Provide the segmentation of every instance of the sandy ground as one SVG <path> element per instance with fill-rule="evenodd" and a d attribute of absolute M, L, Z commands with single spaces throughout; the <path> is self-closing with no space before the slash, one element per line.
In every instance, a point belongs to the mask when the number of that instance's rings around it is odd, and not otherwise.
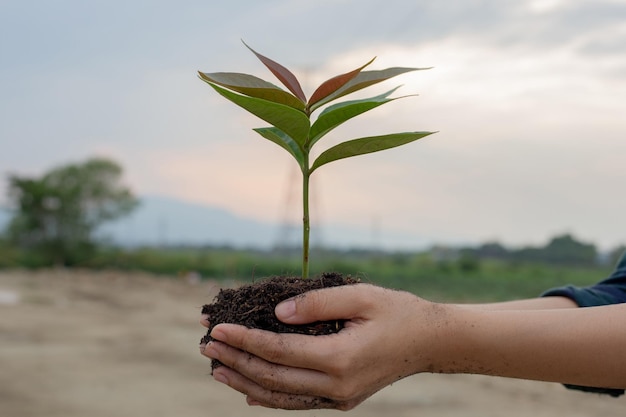
<path fill-rule="evenodd" d="M 193 283 L 183 279 L 157 279 L 141 274 L 70 272 L 61 270 L 33 273 L 18 271 L 0 271 L 0 417 L 73 417 L 248 416 L 270 416 L 292 414 L 303 416 L 346 415 L 335 411 L 315 411 L 293 412 L 247 407 L 241 395 L 213 381 L 209 374 L 209 361 L 198 354 L 197 344 L 204 331 L 197 322 L 200 306 L 212 298 L 216 290 L 215 283 Z M 623 416 L 626 412 L 626 398 L 616 399 L 569 391 L 559 385 L 467 375 L 417 375 L 383 390 L 349 414 L 361 416 L 521 416 Z"/>

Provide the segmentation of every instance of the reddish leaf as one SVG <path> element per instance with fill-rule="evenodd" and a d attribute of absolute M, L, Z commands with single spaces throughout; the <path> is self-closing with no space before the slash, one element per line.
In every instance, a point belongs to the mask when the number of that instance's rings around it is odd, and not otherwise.
<path fill-rule="evenodd" d="M 372 63 L 375 58 L 374 58 L 364 65 L 354 70 L 347 73 L 336 76 L 326 81 L 319 86 L 312 95 L 307 105 L 307 109 L 316 103 L 335 92 L 359 74 L 364 68 Z"/>
<path fill-rule="evenodd" d="M 306 97 L 301 87 L 299 82 L 293 73 L 280 64 L 258 53 L 250 47 L 242 40 L 245 46 L 252 51 L 263 64 L 296 96 L 304 102 L 306 102 Z"/>
<path fill-rule="evenodd" d="M 395 67 L 382 70 L 362 71 L 337 90 L 323 99 L 312 105 L 309 103 L 308 108 L 309 112 L 313 112 L 316 109 L 336 99 L 372 85 L 379 83 L 401 74 L 412 71 L 431 69 L 429 68 L 410 68 Z"/>

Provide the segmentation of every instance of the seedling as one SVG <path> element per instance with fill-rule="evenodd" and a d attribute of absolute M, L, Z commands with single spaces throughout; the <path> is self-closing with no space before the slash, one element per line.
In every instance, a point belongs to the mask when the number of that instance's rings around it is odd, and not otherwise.
<path fill-rule="evenodd" d="M 311 163 L 310 158 L 311 150 L 323 136 L 348 120 L 373 109 L 402 97 L 389 98 L 399 87 L 394 88 L 380 95 L 369 98 L 341 102 L 328 106 L 332 102 L 344 96 L 404 73 L 429 68 L 413 68 L 393 67 L 382 70 L 364 71 L 375 59 L 349 72 L 334 77 L 322 83 L 307 100 L 297 77 L 282 65 L 256 52 L 243 42 L 289 91 L 285 90 L 252 75 L 229 72 L 199 73 L 199 77 L 224 97 L 270 124 L 272 126 L 253 129 L 263 137 L 282 147 L 297 161 L 302 173 L 303 229 L 302 262 L 302 278 L 309 278 L 309 243 L 310 227 L 309 204 L 309 187 L 311 175 L 322 166 L 341 159 L 375 152 L 403 145 L 417 140 L 436 132 L 406 132 L 357 138 L 340 143 L 324 151 Z M 322 109 L 314 121 L 312 116 L 317 109 Z"/>

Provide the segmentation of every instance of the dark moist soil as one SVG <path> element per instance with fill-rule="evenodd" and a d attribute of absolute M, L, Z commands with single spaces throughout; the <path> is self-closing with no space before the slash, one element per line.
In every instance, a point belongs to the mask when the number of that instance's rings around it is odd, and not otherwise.
<path fill-rule="evenodd" d="M 210 327 L 205 336 L 201 339 L 201 343 L 205 344 L 212 340 L 210 334 L 214 326 L 221 323 L 231 323 L 243 325 L 247 327 L 272 331 L 278 333 L 294 333 L 310 335 L 325 335 L 337 332 L 343 328 L 345 322 L 341 320 L 319 322 L 302 325 L 287 325 L 277 320 L 274 311 L 276 305 L 282 301 L 309 291 L 318 289 L 358 283 L 358 279 L 335 273 L 326 273 L 317 278 L 305 279 L 298 277 L 272 277 L 233 289 L 221 289 L 212 304 L 202 306 L 202 314 L 209 315 Z M 221 365 L 220 361 L 212 360 L 212 370 Z"/>

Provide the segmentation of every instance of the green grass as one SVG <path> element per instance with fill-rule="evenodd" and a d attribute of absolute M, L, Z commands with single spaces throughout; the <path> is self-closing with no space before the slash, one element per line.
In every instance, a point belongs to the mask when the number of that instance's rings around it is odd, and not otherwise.
<path fill-rule="evenodd" d="M 362 281 L 411 292 L 432 300 L 443 301 L 468 302 L 496 301 L 521 298 L 534 297 L 551 288 L 568 284 L 583 286 L 590 285 L 606 277 L 610 273 L 611 267 L 585 267 L 463 258 L 448 260 L 436 260 L 427 253 L 392 254 L 353 252 L 313 251 L 312 276 L 325 272 L 336 272 L 359 277 Z M 192 271 L 198 272 L 203 278 L 249 282 L 265 277 L 277 275 L 300 275 L 300 261 L 298 253 L 286 254 L 268 252 L 222 249 L 142 249 L 133 251 L 110 250 L 103 252 L 84 266 L 94 268 L 112 268 L 124 270 L 140 270 L 170 276 Z"/>
<path fill-rule="evenodd" d="M 536 263 L 476 259 L 467 257 L 445 260 L 437 260 L 428 253 L 376 253 L 353 251 L 327 251 L 313 250 L 312 255 L 311 275 L 315 276 L 323 272 L 336 272 L 359 277 L 362 281 L 396 289 L 409 291 L 435 301 L 474 302 L 500 301 L 504 300 L 534 297 L 551 288 L 569 284 L 581 286 L 591 285 L 607 276 L 612 269 L 608 266 L 564 266 Z M 299 275 L 301 271 L 299 252 L 286 253 L 212 248 L 153 249 L 122 250 L 114 248 L 100 251 L 95 257 L 78 266 L 86 268 L 144 271 L 164 276 L 175 276 L 192 271 L 199 273 L 204 279 L 233 280 L 244 283 L 274 275 Z M 29 268 L 42 267 L 32 255 L 0 245 L 0 268 L 24 267 Z"/>
<path fill-rule="evenodd" d="M 363 281 L 377 284 L 396 289 L 406 290 L 432 300 L 463 302 L 496 301 L 534 297 L 551 288 L 568 284 L 582 286 L 591 285 L 607 276 L 610 271 L 608 267 L 582 267 L 550 265 L 546 264 L 511 262 L 492 260 L 476 260 L 460 259 L 452 261 L 435 261 L 427 254 L 414 254 L 416 255 L 394 256 L 366 259 L 351 264 L 345 260 L 335 263 L 337 271 L 345 273 L 357 273 Z"/>

